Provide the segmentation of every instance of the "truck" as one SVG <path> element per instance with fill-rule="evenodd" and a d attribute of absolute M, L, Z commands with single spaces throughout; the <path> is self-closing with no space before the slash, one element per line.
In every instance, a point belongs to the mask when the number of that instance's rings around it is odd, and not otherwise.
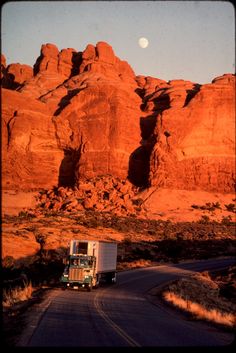
<path fill-rule="evenodd" d="M 82 287 L 90 291 L 94 288 L 97 288 L 102 281 L 111 284 L 116 283 L 117 249 L 117 243 L 114 242 L 83 240 L 70 240 L 68 255 L 64 262 L 65 266 L 64 271 L 61 277 L 60 281 L 64 289 L 69 288 L 78 289 Z"/>

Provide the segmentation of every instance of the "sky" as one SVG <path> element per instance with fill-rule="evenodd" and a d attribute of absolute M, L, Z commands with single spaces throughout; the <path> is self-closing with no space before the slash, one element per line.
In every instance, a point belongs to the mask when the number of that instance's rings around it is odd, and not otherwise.
<path fill-rule="evenodd" d="M 33 66 L 40 54 L 41 44 L 54 43 L 60 50 L 66 48 L 73 48 L 77 51 L 83 51 L 88 44 L 95 44 L 100 41 L 105 41 L 112 46 L 116 56 L 130 64 L 136 75 L 151 76 L 165 80 L 182 79 L 202 84 L 210 82 L 216 77 L 228 73 L 235 73 L 235 10 L 231 2 L 227 1 L 12 1 L 4 4 L 1 8 L 1 52 L 6 58 L 7 64 L 16 63 L 26 64 Z M 141 48 L 138 43 L 140 37 L 148 38 L 149 44 L 146 48 Z"/>

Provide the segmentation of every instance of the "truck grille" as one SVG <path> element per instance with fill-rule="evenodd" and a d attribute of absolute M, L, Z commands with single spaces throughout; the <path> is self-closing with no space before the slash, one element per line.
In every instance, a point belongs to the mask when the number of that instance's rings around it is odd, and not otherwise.
<path fill-rule="evenodd" d="M 83 280 L 83 269 L 75 268 L 70 268 L 69 271 L 69 280 Z"/>

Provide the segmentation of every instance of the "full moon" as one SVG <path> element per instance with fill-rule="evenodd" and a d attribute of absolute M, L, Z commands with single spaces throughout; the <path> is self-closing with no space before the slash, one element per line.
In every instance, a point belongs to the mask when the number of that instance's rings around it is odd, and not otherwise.
<path fill-rule="evenodd" d="M 148 45 L 149 44 L 148 39 L 144 38 L 145 37 L 141 37 L 138 42 L 140 47 L 142 48 L 146 48 Z"/>

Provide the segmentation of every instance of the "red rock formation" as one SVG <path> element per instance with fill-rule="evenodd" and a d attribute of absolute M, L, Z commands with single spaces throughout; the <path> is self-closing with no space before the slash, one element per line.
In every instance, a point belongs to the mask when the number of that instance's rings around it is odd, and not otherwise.
<path fill-rule="evenodd" d="M 82 63 L 80 66 L 80 73 L 88 71 L 103 74 L 111 79 L 123 79 L 121 80 L 129 81 L 134 84 L 135 75 L 132 69 L 129 64 L 125 61 L 121 61 L 120 59 L 116 57 L 111 46 L 104 42 L 98 42 L 95 48 L 92 44 L 88 45 L 82 55 Z"/>
<path fill-rule="evenodd" d="M 139 143 L 140 138 L 139 123 L 141 98 L 135 93 L 136 85 L 133 72 L 126 63 L 121 61 L 115 57 L 110 46 L 103 43 L 98 43 L 96 48 L 98 67 L 100 64 L 101 71 L 92 68 L 78 75 L 71 75 L 73 66 L 69 66 L 73 58 L 74 50 L 66 50 L 59 52 L 55 46 L 51 45 L 42 46 L 41 55 L 35 66 L 35 76 L 30 80 L 13 96 L 13 92 L 4 91 L 4 105 L 5 113 L 4 117 L 5 145 L 4 172 L 6 185 L 13 187 L 20 180 L 20 186 L 29 188 L 60 184 L 65 185 L 72 185 L 80 179 L 98 175 L 111 174 L 121 177 L 126 178 L 128 172 L 129 156 Z M 19 151 L 19 160 L 22 165 L 13 170 L 13 161 Z M 82 66 L 87 57 L 88 48 L 82 58 Z M 40 110 L 35 105 L 35 111 L 32 107 L 37 102 L 40 106 Z M 119 70 L 125 67 L 122 78 Z M 21 108 L 16 104 L 21 97 Z M 42 175 L 42 168 L 38 165 L 43 165 L 44 175 Z M 106 77 L 106 70 L 111 74 Z"/>
<path fill-rule="evenodd" d="M 49 44 L 42 45 L 41 49 L 41 53 L 36 62 L 34 66 L 34 70 L 35 74 L 40 73 L 47 71 L 51 73 L 57 73 L 63 75 L 67 78 L 71 76 L 71 74 L 78 72 L 81 55 L 81 53 L 77 53 L 75 49 L 71 48 L 64 49 L 59 52 L 58 48 L 53 44 Z M 74 66 L 78 65 L 77 70 L 78 71 L 74 71 Z"/>
<path fill-rule="evenodd" d="M 4 55 L 2 53 L 1 56 L 1 86 L 4 87 L 6 86 L 6 59 Z"/>
<path fill-rule="evenodd" d="M 11 89 L 15 89 L 19 87 L 25 83 L 28 80 L 33 77 L 33 70 L 31 66 L 27 65 L 22 65 L 18 63 L 14 64 L 6 65 L 6 60 L 4 56 L 5 55 L 1 55 L 1 81 L 2 87 Z"/>
<path fill-rule="evenodd" d="M 19 91 L 24 93 L 33 98 L 39 98 L 44 95 L 56 88 L 65 81 L 73 75 L 78 73 L 79 69 L 79 65 L 81 61 L 81 53 L 77 53 L 73 48 L 64 49 L 59 52 L 58 48 L 53 44 L 46 44 L 41 46 L 41 53 L 39 57 L 38 57 L 34 66 L 34 77 L 30 80 L 28 80 L 25 84 Z"/>
<path fill-rule="evenodd" d="M 47 44 L 41 46 L 41 53 L 34 66 L 34 70 L 36 74 L 39 72 L 46 71 L 53 72 L 57 72 L 58 62 L 58 57 L 59 51 L 57 47 L 53 44 L 51 44 L 47 43 Z"/>
<path fill-rule="evenodd" d="M 153 133 L 156 137 L 156 142 L 152 152 L 150 166 L 150 185 L 174 187 L 172 188 L 201 189 L 211 191 L 216 191 L 229 192 L 234 190 L 235 176 L 235 79 L 234 75 L 224 75 L 214 80 L 209 84 L 203 85 L 200 90 L 188 104 L 183 107 L 164 110 L 157 118 L 157 123 Z"/>
<path fill-rule="evenodd" d="M 37 100 L 31 99 L 23 94 L 12 90 L 2 89 L 2 183 L 3 187 L 11 189 L 31 189 L 43 187 L 50 187 L 58 184 L 58 173 L 63 156 L 63 152 L 58 148 L 55 136 L 55 129 L 50 112 L 45 104 Z"/>
<path fill-rule="evenodd" d="M 82 180 L 108 174 L 121 178 L 128 178 L 136 185 L 151 185 L 190 189 L 199 188 L 207 190 L 232 191 L 234 176 L 234 99 L 235 95 L 234 76 L 230 74 L 215 78 L 212 83 L 202 86 L 188 81 L 180 80 L 165 81 L 157 78 L 136 76 L 128 63 L 116 57 L 111 46 L 104 42 L 100 42 L 95 46 L 89 44 L 82 54 L 70 48 L 59 51 L 55 44 L 42 45 L 41 53 L 34 66 L 34 70 L 26 65 L 14 64 L 7 66 L 2 58 L 2 85 L 9 89 L 3 89 L 2 99 L 3 187 L 28 189 L 41 187 L 46 188 L 61 185 L 79 184 Z M 15 76 L 9 85 L 10 75 Z"/>
<path fill-rule="evenodd" d="M 33 77 L 33 70 L 31 66 L 27 65 L 22 65 L 18 63 L 16 64 L 10 64 L 7 68 L 7 74 L 10 88 L 17 88 L 22 85 Z"/>
<path fill-rule="evenodd" d="M 130 154 L 138 145 L 140 140 L 139 121 L 140 114 L 139 107 L 141 101 L 137 95 L 130 89 L 122 84 L 114 85 L 105 80 L 92 86 L 80 91 L 70 101 L 70 102 L 54 120 L 59 144 L 65 151 L 71 150 L 76 151 L 77 157 L 75 171 L 77 180 L 82 177 L 89 178 L 97 175 L 110 174 L 123 178 L 127 177 L 128 166 Z"/>

